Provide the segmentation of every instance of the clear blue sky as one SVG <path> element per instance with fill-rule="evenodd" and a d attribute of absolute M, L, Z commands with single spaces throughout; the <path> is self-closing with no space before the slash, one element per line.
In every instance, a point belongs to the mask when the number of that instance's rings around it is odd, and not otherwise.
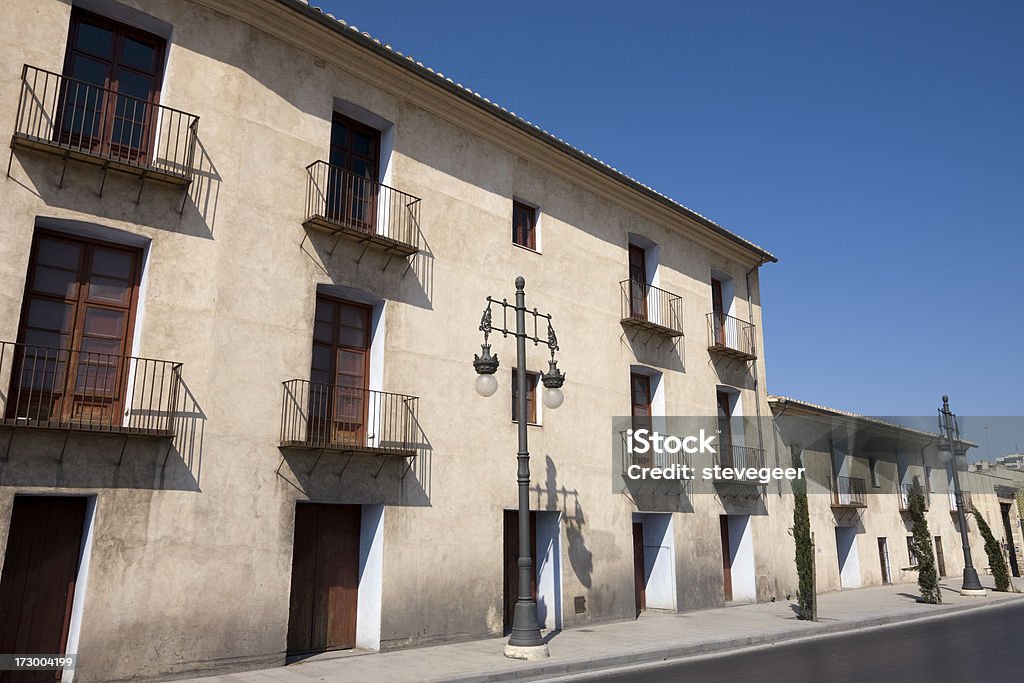
<path fill-rule="evenodd" d="M 964 415 L 1021 415 L 1024 374 L 1020 357 L 1024 319 L 1019 293 L 1022 288 L 1024 157 L 1024 2 L 534 2 L 379 2 L 321 2 L 324 9 L 766 248 L 781 259 L 761 271 L 768 390 L 871 415 L 933 415 L 943 393 L 951 394 L 953 410 Z"/>

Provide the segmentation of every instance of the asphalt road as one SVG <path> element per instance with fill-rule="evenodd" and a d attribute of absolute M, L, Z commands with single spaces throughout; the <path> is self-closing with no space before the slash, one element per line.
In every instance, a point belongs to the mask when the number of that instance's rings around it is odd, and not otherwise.
<path fill-rule="evenodd" d="M 682 681 L 736 683 L 744 681 L 800 683 L 807 681 L 837 683 L 846 681 L 943 683 L 965 681 L 991 683 L 1024 681 L 1024 603 L 1014 601 L 1008 605 L 839 635 L 686 660 L 634 667 L 573 677 L 572 681 L 591 681 L 604 683 L 673 682 Z"/>

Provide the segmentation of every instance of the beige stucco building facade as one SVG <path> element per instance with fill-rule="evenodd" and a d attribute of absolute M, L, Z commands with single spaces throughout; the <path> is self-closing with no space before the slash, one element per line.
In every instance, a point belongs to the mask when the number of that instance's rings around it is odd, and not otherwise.
<path fill-rule="evenodd" d="M 780 445 L 800 457 L 808 474 L 808 500 L 812 531 L 815 536 L 816 580 L 819 591 L 918 581 L 907 539 L 912 536 L 912 522 L 906 501 L 915 477 L 926 492 L 927 520 L 940 575 L 955 577 L 963 574 L 964 560 L 950 463 L 942 463 L 937 446 L 940 435 L 795 399 L 773 396 L 770 400 Z M 999 482 L 978 472 L 962 470 L 958 473 L 965 496 L 965 511 L 975 511 L 985 518 L 996 539 L 1005 546 L 1009 534 L 1014 551 L 1005 553 L 1013 575 L 1019 577 L 1020 524 L 1016 507 L 999 489 Z M 984 542 L 972 514 L 966 516 L 972 561 L 985 585 L 992 586 Z"/>
<path fill-rule="evenodd" d="M 6 595 L 20 612 L 53 611 L 55 646 L 80 655 L 75 681 L 162 677 L 281 664 L 289 652 L 353 646 L 372 650 L 500 634 L 506 626 L 508 511 L 515 507 L 515 425 L 510 418 L 512 340 L 493 336 L 500 390 L 488 400 L 472 392 L 485 296 L 512 297 L 514 277 L 525 276 L 528 305 L 553 315 L 567 400 L 556 412 L 535 405 L 529 430 L 536 518 L 537 592 L 545 628 L 635 617 L 644 590 L 643 609 L 689 610 L 740 600 L 782 599 L 795 591 L 790 499 L 781 487 L 711 487 L 707 495 L 632 497 L 613 489 L 613 415 L 722 415 L 738 424 L 735 443 L 750 464 L 771 462 L 757 270 L 771 255 L 386 47 L 299 2 L 19 0 L 5 4 L 0 29 L 0 128 L 13 139 L 0 209 L 0 324 L 3 427 L 0 431 L 0 532 Z M 25 604 L 26 558 L 58 554 L 70 589 L 38 605 Z M 548 349 L 530 346 L 530 369 L 544 371 Z M 13 618 L 2 637 L 24 637 Z"/>
<path fill-rule="evenodd" d="M 566 403 L 552 411 L 531 394 L 529 421 L 536 592 L 545 629 L 632 618 L 642 609 L 680 611 L 795 595 L 790 484 L 695 482 L 686 487 L 620 488 L 622 423 L 656 425 L 667 416 L 703 417 L 729 436 L 729 463 L 788 468 L 799 445 L 811 480 L 826 487 L 811 499 L 820 591 L 882 582 L 877 539 L 887 538 L 891 581 L 905 581 L 907 526 L 898 495 L 869 495 L 865 506 L 833 505 L 829 477 L 870 479 L 869 457 L 884 482 L 901 482 L 930 465 L 926 434 L 875 425 L 766 395 L 758 274 L 772 255 L 374 40 L 297 1 L 177 0 L 15 0 L 4 5 L 0 25 L 0 130 L 12 137 L 12 154 L 0 204 L 0 601 L 9 618 L 0 629 L 2 646 L 78 653 L 74 681 L 163 678 L 282 664 L 292 654 L 346 646 L 374 650 L 494 635 L 505 631 L 515 553 L 516 424 L 511 418 L 513 339 L 491 334 L 500 363 L 497 394 L 483 399 L 472 390 L 486 296 L 513 298 L 515 277 L 525 277 L 527 304 L 553 316 Z M 933 468 L 929 523 L 943 544 L 947 574 L 958 574 L 961 560 L 942 470 Z M 827 431 L 805 434 L 785 420 L 795 414 L 828 419 Z M 974 505 L 999 514 L 983 483 L 971 481 Z M 841 571 L 839 541 L 857 549 L 857 571 Z M 528 366 L 544 372 L 550 349 L 530 344 Z M 32 614 L 48 615 L 44 635 L 23 626 Z M 983 567 L 980 541 L 971 529 L 976 566 Z M 44 559 L 57 569 L 44 575 L 30 571 Z M 691 464 L 724 463 L 726 450 Z"/>

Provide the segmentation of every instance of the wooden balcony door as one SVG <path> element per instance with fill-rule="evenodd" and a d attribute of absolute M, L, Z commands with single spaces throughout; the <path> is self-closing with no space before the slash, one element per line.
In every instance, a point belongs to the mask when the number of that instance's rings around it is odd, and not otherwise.
<path fill-rule="evenodd" d="M 293 654 L 355 647 L 358 598 L 361 506 L 299 503 L 296 507 L 287 647 L 289 654 Z"/>
<path fill-rule="evenodd" d="M 141 269 L 141 251 L 110 244 L 77 239 L 57 233 L 37 232 L 31 252 L 17 347 L 7 403 L 7 419 L 20 419 L 35 422 L 69 422 L 118 426 L 124 407 L 129 369 L 126 357 L 133 331 Z"/>
<path fill-rule="evenodd" d="M 368 446 L 371 435 L 368 429 L 369 394 L 368 389 L 370 344 L 371 340 L 371 308 L 364 305 L 318 295 L 316 305 L 311 374 L 309 422 L 311 432 L 308 439 L 323 445 L 361 448 Z"/>
<path fill-rule="evenodd" d="M 86 497 L 15 496 L 0 581 L 0 653 L 17 654 L 65 654 L 77 578 L 86 512 Z M 0 681 L 60 681 L 61 671 L 0 671 Z"/>
<path fill-rule="evenodd" d="M 714 343 L 719 346 L 727 346 L 726 339 L 726 312 L 724 303 L 723 288 L 723 282 L 715 277 L 711 278 L 713 317 L 713 333 Z"/>
<path fill-rule="evenodd" d="M 732 426 L 732 410 L 729 392 L 717 391 L 716 396 L 719 439 L 720 460 L 722 468 L 732 468 L 734 460 Z"/>
<path fill-rule="evenodd" d="M 151 159 L 157 121 L 157 107 L 162 78 L 165 41 L 157 36 L 73 7 L 63 74 L 72 81 L 65 81 L 60 94 L 60 123 L 57 129 L 58 141 L 78 149 L 133 163 L 144 163 Z"/>
<path fill-rule="evenodd" d="M 327 198 L 327 219 L 370 234 L 376 234 L 376 222 L 380 156 L 380 132 L 335 112 L 332 121 Z"/>
<path fill-rule="evenodd" d="M 647 321 L 647 291 L 646 252 L 643 248 L 630 243 L 629 250 L 630 309 L 631 317 Z"/>
<path fill-rule="evenodd" d="M 651 379 L 649 375 L 634 372 L 630 374 L 631 392 L 631 405 L 632 427 L 634 431 L 641 429 L 651 430 L 653 426 L 652 422 L 652 396 Z M 646 453 L 633 453 L 632 458 L 632 463 L 642 466 L 652 466 L 654 462 L 652 448 Z"/>

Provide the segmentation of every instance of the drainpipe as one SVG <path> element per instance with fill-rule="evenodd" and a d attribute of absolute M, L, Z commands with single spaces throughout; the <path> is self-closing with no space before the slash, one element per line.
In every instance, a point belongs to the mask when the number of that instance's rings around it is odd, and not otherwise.
<path fill-rule="evenodd" d="M 762 418 L 760 409 L 759 390 L 759 378 L 757 368 L 757 359 L 752 360 L 752 366 L 754 378 L 755 410 L 756 408 L 758 442 L 760 451 L 764 453 L 763 431 L 761 422 Z M 769 259 L 762 257 L 760 261 L 752 268 L 746 272 L 745 276 L 746 290 L 746 295 L 748 306 L 748 321 L 753 325 L 753 309 L 751 289 L 751 274 L 757 271 L 761 265 L 769 261 Z M 776 449 L 776 459 L 775 466 L 779 468 L 778 454 Z M 779 482 L 779 493 L 781 496 L 781 482 Z M 756 346 L 756 336 L 754 342 Z"/>
<path fill-rule="evenodd" d="M 776 434 L 775 423 L 775 419 L 782 416 L 788 410 L 789 404 L 788 400 L 784 399 L 781 401 L 782 407 L 777 416 L 773 414 L 772 418 L 773 420 L 772 440 L 776 466 L 780 466 L 778 443 L 780 435 Z M 777 481 L 777 486 L 780 496 L 782 493 L 782 485 L 781 481 Z M 791 451 L 790 456 L 792 465 L 792 446 L 790 445 Z"/>

